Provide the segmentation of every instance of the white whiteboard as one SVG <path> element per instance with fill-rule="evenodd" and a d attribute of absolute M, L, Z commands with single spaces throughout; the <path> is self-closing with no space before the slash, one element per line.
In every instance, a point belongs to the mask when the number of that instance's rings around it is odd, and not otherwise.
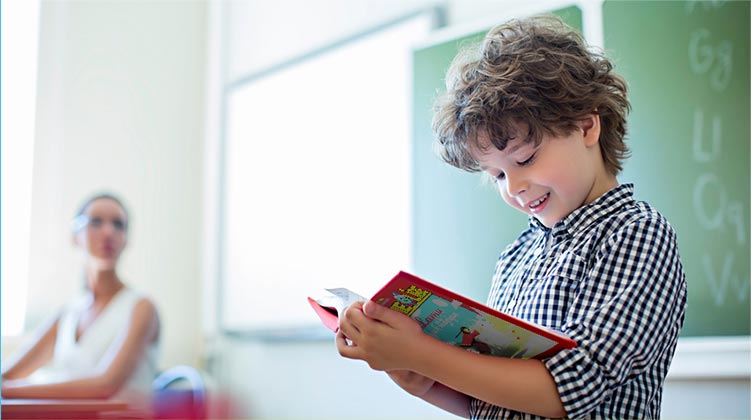
<path fill-rule="evenodd" d="M 221 213 L 223 229 L 221 240 L 220 323 L 224 332 L 268 332 L 320 328 L 316 317 L 305 297 L 320 294 L 323 288 L 346 287 L 368 297 L 400 270 L 410 269 L 411 205 L 410 131 L 411 45 L 426 36 L 433 22 L 427 14 L 403 21 L 228 89 L 226 96 L 223 209 Z"/>

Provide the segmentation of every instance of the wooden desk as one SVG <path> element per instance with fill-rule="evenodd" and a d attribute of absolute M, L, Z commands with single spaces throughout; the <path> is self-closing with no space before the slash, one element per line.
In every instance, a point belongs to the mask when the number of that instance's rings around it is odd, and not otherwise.
<path fill-rule="evenodd" d="M 120 411 L 125 411 L 128 407 L 127 403 L 120 401 L 97 399 L 3 399 L 1 403 L 1 413 L 2 419 L 45 419 L 98 418 L 100 414 L 105 412 Z"/>

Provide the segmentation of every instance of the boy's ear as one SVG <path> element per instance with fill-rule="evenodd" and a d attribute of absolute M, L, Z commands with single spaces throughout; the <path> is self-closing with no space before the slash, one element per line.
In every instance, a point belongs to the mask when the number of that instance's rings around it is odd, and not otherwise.
<path fill-rule="evenodd" d="M 599 142 L 599 138 L 601 129 L 600 122 L 600 118 L 598 114 L 589 114 L 585 119 L 580 120 L 579 125 L 582 130 L 583 137 L 587 146 L 591 146 L 595 145 Z"/>

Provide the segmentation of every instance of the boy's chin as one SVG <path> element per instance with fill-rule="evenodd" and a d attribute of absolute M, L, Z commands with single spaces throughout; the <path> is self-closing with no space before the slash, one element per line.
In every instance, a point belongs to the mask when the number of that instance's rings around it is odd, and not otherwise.
<path fill-rule="evenodd" d="M 534 217 L 543 225 L 548 228 L 552 228 L 561 220 L 563 219 L 559 218 L 550 218 L 540 217 L 535 215 Z"/>

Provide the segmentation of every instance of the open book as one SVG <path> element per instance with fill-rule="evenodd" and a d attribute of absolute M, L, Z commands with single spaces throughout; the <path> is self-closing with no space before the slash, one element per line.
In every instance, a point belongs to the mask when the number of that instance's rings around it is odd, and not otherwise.
<path fill-rule="evenodd" d="M 401 271 L 370 299 L 379 304 L 402 313 L 417 321 L 425 333 L 444 342 L 479 353 L 512 358 L 546 358 L 563 349 L 576 347 L 576 343 L 565 335 L 505 314 L 408 273 Z M 325 326 L 335 332 L 338 330 L 338 314 L 351 303 L 369 300 L 346 289 L 327 289 L 329 295 L 316 299 L 308 298 L 309 302 L 320 318 Z"/>

